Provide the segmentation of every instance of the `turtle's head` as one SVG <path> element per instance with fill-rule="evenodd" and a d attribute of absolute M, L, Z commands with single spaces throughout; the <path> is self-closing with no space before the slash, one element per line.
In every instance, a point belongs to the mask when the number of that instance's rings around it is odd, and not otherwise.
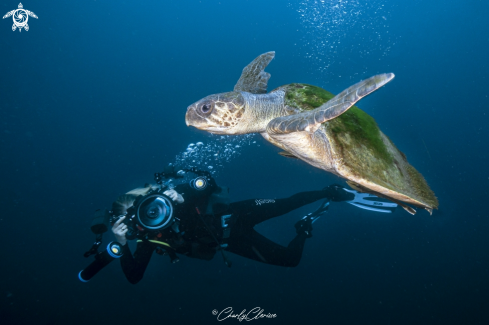
<path fill-rule="evenodd" d="M 198 129 L 207 131 L 214 134 L 241 134 L 247 132 L 242 132 L 241 128 L 237 127 L 243 117 L 245 110 L 245 100 L 240 92 L 227 92 L 208 96 L 196 102 L 188 107 L 186 115 L 186 122 L 187 126 L 192 126 Z"/>

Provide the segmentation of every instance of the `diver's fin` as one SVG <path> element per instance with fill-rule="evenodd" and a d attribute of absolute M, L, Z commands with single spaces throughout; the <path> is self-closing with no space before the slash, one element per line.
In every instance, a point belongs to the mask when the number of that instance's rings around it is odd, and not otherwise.
<path fill-rule="evenodd" d="M 275 52 L 271 51 L 260 55 L 244 68 L 240 78 L 234 88 L 234 91 L 243 91 L 256 94 L 265 94 L 267 91 L 267 87 L 268 81 L 271 75 L 264 70 L 275 56 Z"/>
<path fill-rule="evenodd" d="M 285 151 L 282 151 L 278 153 L 279 155 L 290 158 L 298 159 L 299 158 L 289 152 Z"/>
<path fill-rule="evenodd" d="M 369 193 L 361 193 L 355 190 L 349 190 L 344 188 L 342 189 L 346 191 L 354 194 L 355 196 L 353 200 L 349 201 L 345 201 L 345 202 L 355 206 L 363 209 L 377 212 L 388 213 L 392 213 L 398 205 L 398 204 L 390 202 L 390 200 L 385 199 Z"/>
<path fill-rule="evenodd" d="M 363 193 L 367 193 L 372 194 L 378 197 L 383 198 L 392 202 L 400 206 L 409 213 L 415 216 L 416 212 L 417 211 L 413 208 L 397 200 L 377 192 L 371 190 L 352 181 L 346 180 L 347 184 L 352 188 L 358 192 Z"/>
<path fill-rule="evenodd" d="M 335 118 L 347 111 L 351 107 L 362 98 L 383 86 L 394 78 L 394 73 L 387 73 L 374 76 L 358 83 L 348 88 L 330 100 L 319 107 L 313 110 L 296 114 L 276 118 L 270 121 L 267 126 L 267 133 L 271 135 L 274 134 L 285 134 L 293 132 L 305 131 L 313 133 L 317 130 L 322 123 Z"/>

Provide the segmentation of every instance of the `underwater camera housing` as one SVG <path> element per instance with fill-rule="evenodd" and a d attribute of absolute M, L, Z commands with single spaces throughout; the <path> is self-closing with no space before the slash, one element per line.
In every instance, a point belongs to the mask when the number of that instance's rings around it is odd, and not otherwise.
<path fill-rule="evenodd" d="M 184 178 L 187 172 L 195 174 L 196 178 L 191 179 L 189 184 L 193 189 L 207 193 L 212 193 L 211 202 L 216 203 L 223 201 L 227 203 L 226 195 L 229 189 L 223 190 L 224 188 L 219 187 L 209 172 L 199 170 L 194 167 L 187 169 L 177 170 L 174 165 L 170 164 L 160 173 L 155 173 L 154 179 L 159 186 L 151 190 L 146 194 L 138 196 L 133 203 L 127 210 L 126 217 L 123 222 L 127 225 L 126 239 L 131 240 L 138 238 L 142 238 L 152 233 L 157 233 L 173 225 L 177 219 L 174 215 L 174 208 L 171 198 L 163 194 L 166 190 L 172 188 L 171 181 L 180 178 Z M 109 243 L 104 251 L 99 252 L 98 249 L 102 242 L 103 233 L 107 232 L 112 225 L 119 220 L 120 215 L 114 215 L 113 212 L 106 209 L 100 209 L 95 212 L 90 228 L 96 236 L 95 242 L 89 250 L 84 253 L 85 258 L 95 254 L 95 260 L 85 269 L 79 272 L 79 280 L 83 282 L 87 282 L 101 270 L 112 261 L 122 256 L 123 247 L 120 243 L 114 242 Z"/>
<path fill-rule="evenodd" d="M 189 172 L 195 174 L 197 177 L 190 180 L 189 185 L 196 190 L 201 191 L 206 190 L 215 191 L 217 187 L 216 183 L 209 172 L 199 170 L 195 168 L 176 170 L 175 166 L 169 164 L 162 173 L 155 173 L 154 179 L 160 188 L 154 189 L 143 196 L 138 197 L 127 211 L 126 217 L 123 222 L 128 226 L 126 237 L 129 241 L 143 236 L 153 232 L 156 233 L 171 226 L 175 221 L 172 199 L 162 193 L 171 188 L 165 181 L 186 177 L 184 175 Z M 112 224 L 118 220 L 118 216 L 112 216 L 110 222 Z"/>
<path fill-rule="evenodd" d="M 195 168 L 184 169 L 177 171 L 175 167 L 170 164 L 160 173 L 155 173 L 154 178 L 159 187 L 144 195 L 138 197 L 127 211 L 126 217 L 123 222 L 129 227 L 125 237 L 129 240 L 137 238 L 138 234 L 156 232 L 171 226 L 174 220 L 173 214 L 174 210 L 172 200 L 163 193 L 170 188 L 169 181 L 180 178 L 184 178 L 187 173 L 191 173 L 197 176 L 189 181 L 189 185 L 194 189 L 198 191 L 204 191 L 219 192 L 219 188 L 209 172 L 199 170 Z M 92 220 L 91 229 L 94 234 L 100 235 L 108 231 L 113 224 L 118 220 L 120 216 L 113 215 L 111 211 L 104 209 L 96 211 Z"/>
<path fill-rule="evenodd" d="M 138 196 L 132 206 L 127 211 L 126 217 L 123 222 L 127 225 L 128 229 L 126 236 L 127 240 L 132 240 L 136 238 L 142 233 L 146 234 L 155 231 L 157 232 L 172 225 L 175 219 L 174 216 L 174 209 L 171 198 L 170 198 L 162 193 L 167 190 L 166 186 L 162 188 L 153 190 L 143 196 Z M 113 216 L 109 219 L 111 224 L 115 223 L 119 218 L 119 216 Z"/>

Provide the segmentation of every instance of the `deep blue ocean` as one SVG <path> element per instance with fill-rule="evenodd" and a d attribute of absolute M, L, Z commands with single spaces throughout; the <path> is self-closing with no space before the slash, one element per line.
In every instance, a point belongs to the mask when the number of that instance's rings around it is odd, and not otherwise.
<path fill-rule="evenodd" d="M 54 1 L 23 1 L 23 7 L 39 17 L 28 17 L 29 30 L 12 31 L 12 16 L 0 21 L 0 325 L 19 324 L 219 324 L 212 311 L 232 307 L 236 313 L 258 307 L 278 317 L 251 322 L 273 324 L 489 324 L 489 96 L 489 2 L 485 0 L 412 1 L 384 0 L 316 0 Z M 185 125 L 186 107 L 208 95 L 232 90 L 244 67 L 261 53 L 275 50 L 277 55 L 266 70 L 271 73 L 268 90 L 293 82 L 309 83 L 337 93 L 359 81 L 379 73 L 395 72 L 395 80 L 356 104 L 376 119 L 380 127 L 423 175 L 441 202 L 431 217 L 425 210 L 413 216 L 399 208 L 392 214 L 372 213 L 344 203 L 333 203 L 327 215 L 314 224 L 313 237 L 307 240 L 301 263 L 295 268 L 272 266 L 228 254 L 234 265 L 227 269 L 218 253 L 211 262 L 182 257 L 181 263 L 171 264 L 167 258 L 154 255 L 142 281 L 135 286 L 127 282 L 116 260 L 86 284 L 79 281 L 76 274 L 94 259 L 82 257 L 95 240 L 89 226 L 95 209 L 109 208 L 117 196 L 148 182 L 191 143 L 229 141 Z M 336 182 L 347 186 L 343 180 L 300 161 L 277 155 L 280 150 L 257 135 L 241 140 L 235 154 L 215 169 L 217 183 L 230 187 L 233 200 L 286 197 L 301 191 L 316 190 Z M 257 226 L 258 231 L 284 246 L 295 236 L 294 223 L 317 206 L 312 204 Z M 17 1 L 1 0 L 0 16 L 18 8 Z M 111 234 L 105 234 L 104 244 L 113 239 Z M 238 319 L 225 319 L 223 323 L 237 323 Z"/>

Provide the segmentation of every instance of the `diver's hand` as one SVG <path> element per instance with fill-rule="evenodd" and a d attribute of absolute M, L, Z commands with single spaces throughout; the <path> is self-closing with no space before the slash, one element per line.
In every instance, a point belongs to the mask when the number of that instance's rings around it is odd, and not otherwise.
<path fill-rule="evenodd" d="M 184 201 L 183 197 L 173 189 L 163 192 L 165 193 L 162 194 L 166 195 L 171 198 L 174 202 L 179 203 L 183 203 Z"/>
<path fill-rule="evenodd" d="M 350 201 L 354 199 L 354 194 L 346 191 L 343 188 L 343 187 L 337 184 L 333 184 L 323 189 L 323 190 L 327 192 L 327 197 L 331 200 L 335 202 Z"/>
<path fill-rule="evenodd" d="M 122 216 L 119 220 L 115 222 L 112 228 L 112 232 L 113 232 L 116 238 L 117 242 L 124 246 L 127 242 L 126 236 L 125 235 L 128 230 L 127 225 L 121 222 L 126 218 L 126 216 Z"/>

